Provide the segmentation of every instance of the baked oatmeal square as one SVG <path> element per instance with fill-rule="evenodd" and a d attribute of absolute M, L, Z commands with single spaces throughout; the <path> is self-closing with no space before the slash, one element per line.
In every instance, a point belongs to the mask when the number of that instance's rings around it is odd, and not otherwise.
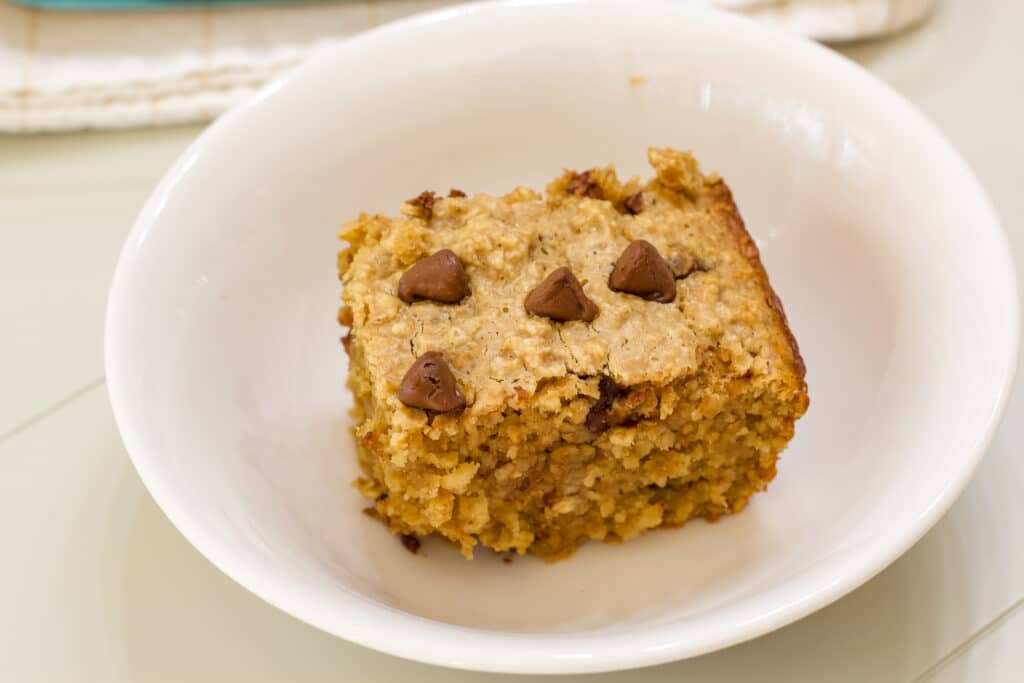
<path fill-rule="evenodd" d="M 344 287 L 340 321 L 351 329 L 343 340 L 350 357 L 348 384 L 355 396 L 355 435 L 363 475 L 356 486 L 372 503 L 371 513 L 404 537 L 437 534 L 454 542 L 468 558 L 476 546 L 559 559 L 572 553 L 584 540 L 623 541 L 651 529 L 738 512 L 775 477 L 777 459 L 809 404 L 802 360 L 782 309 L 724 180 L 703 173 L 689 153 L 652 147 L 648 155 L 656 177 L 621 181 L 612 167 L 563 173 L 542 194 L 520 187 L 503 196 L 423 193 L 403 205 L 400 217 L 363 214 L 343 227 L 340 237 L 348 243 L 337 259 Z"/>

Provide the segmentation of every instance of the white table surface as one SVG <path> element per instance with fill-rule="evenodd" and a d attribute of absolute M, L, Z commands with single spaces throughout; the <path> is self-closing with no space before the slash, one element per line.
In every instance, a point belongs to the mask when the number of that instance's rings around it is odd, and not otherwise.
<path fill-rule="evenodd" d="M 0 681 L 495 681 L 515 678 L 453 671 L 402 661 L 330 637 L 270 607 L 219 573 L 180 536 L 156 507 L 132 469 L 112 419 L 103 377 L 102 334 L 105 299 L 120 245 L 146 195 L 161 174 L 201 129 L 195 127 L 122 133 L 0 139 L 0 507 Z M 1007 417 L 974 481 L 949 514 L 912 550 L 864 587 L 811 617 L 760 639 L 697 659 L 634 672 L 580 677 L 589 681 L 886 682 L 1024 682 L 1024 399 L 1020 372 Z M 1024 4 L 1016 0 L 945 0 L 928 26 L 884 42 L 848 47 L 843 50 L 913 100 L 942 127 L 980 175 L 1002 216 L 1021 272 L 1024 244 Z"/>

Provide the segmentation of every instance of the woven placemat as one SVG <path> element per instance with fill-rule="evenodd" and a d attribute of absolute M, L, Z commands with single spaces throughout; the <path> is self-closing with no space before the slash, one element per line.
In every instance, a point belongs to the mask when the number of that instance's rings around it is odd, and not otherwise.
<path fill-rule="evenodd" d="M 453 0 L 350 0 L 258 5 L 180 0 L 21 0 L 77 8 L 73 11 L 45 9 L 0 2 L 0 132 L 23 133 L 100 128 L 122 128 L 208 120 L 248 97 L 268 81 L 288 71 L 313 52 L 386 21 L 451 4 Z M 935 0 L 676 0 L 701 5 L 725 5 L 771 24 L 824 40 L 847 40 L 898 30 L 922 17 Z M 100 11 L 85 8 L 87 2 L 148 7 L 149 11 Z M 165 9 L 171 2 L 180 8 Z"/>

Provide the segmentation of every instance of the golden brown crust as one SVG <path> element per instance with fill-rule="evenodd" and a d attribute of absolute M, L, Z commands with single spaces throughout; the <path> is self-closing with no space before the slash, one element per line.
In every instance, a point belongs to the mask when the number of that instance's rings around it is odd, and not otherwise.
<path fill-rule="evenodd" d="M 791 329 L 782 303 L 772 286 L 760 257 L 759 249 L 747 229 L 728 185 L 720 177 L 708 188 L 708 193 L 713 201 L 713 209 L 719 213 L 735 238 L 739 252 L 743 255 L 754 269 L 758 279 L 768 296 L 768 303 L 774 311 L 788 342 L 795 371 L 804 383 L 803 390 L 806 394 L 806 368 L 796 339 Z"/>

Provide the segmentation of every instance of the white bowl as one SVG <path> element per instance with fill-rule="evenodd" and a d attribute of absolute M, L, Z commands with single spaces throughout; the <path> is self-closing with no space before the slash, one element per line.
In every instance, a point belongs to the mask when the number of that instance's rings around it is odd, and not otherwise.
<path fill-rule="evenodd" d="M 124 439 L 142 479 L 173 523 L 212 563 L 265 600 L 328 632 L 389 653 L 448 666 L 511 672 L 581 672 L 636 667 L 696 655 L 768 632 L 820 608 L 861 584 L 904 552 L 949 508 L 976 468 L 1004 407 L 1017 349 L 1018 319 L 1015 279 L 1004 234 L 979 183 L 939 132 L 899 96 L 856 66 L 825 49 L 730 16 L 689 10 L 681 3 L 517 2 L 449 9 L 378 29 L 322 54 L 215 124 L 188 150 L 153 192 L 124 248 L 110 299 L 106 355 L 110 393 Z M 650 535 L 623 545 L 588 544 L 573 559 L 550 566 L 528 557 L 506 565 L 484 551 L 471 563 L 437 541 L 416 557 L 360 510 L 365 504 L 348 485 L 357 472 L 347 422 L 346 362 L 337 327 L 336 229 L 361 210 L 389 212 L 425 188 L 501 192 L 517 184 L 539 186 L 562 169 L 615 162 L 625 174 L 645 173 L 645 148 L 652 144 L 694 149 L 706 168 L 720 170 L 732 186 L 805 353 L 812 403 L 769 491 L 735 517 Z"/>

